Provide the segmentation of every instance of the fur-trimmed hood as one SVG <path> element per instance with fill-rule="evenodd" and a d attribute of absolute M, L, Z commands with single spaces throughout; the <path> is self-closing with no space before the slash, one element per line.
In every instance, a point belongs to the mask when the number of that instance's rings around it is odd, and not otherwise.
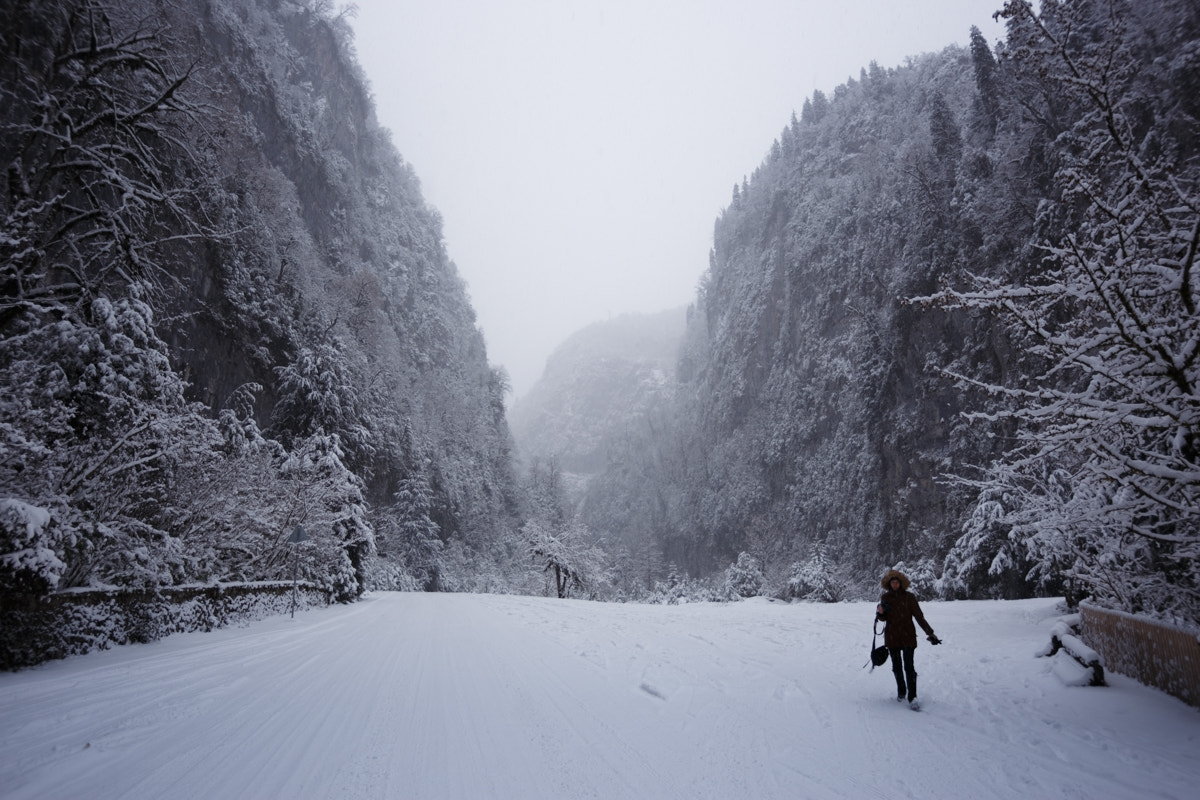
<path fill-rule="evenodd" d="M 890 590 L 890 581 L 894 578 L 898 578 L 901 584 L 900 591 L 907 591 L 910 586 L 910 581 L 908 577 L 897 570 L 893 569 L 887 572 L 883 577 L 881 581 L 881 586 L 886 590 Z"/>

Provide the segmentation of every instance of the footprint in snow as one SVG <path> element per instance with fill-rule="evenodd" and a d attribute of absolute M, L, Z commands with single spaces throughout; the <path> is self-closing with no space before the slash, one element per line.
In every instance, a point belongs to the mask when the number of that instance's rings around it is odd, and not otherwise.
<path fill-rule="evenodd" d="M 639 688 L 644 692 L 654 697 L 665 701 L 666 697 L 658 690 L 652 686 L 646 683 L 642 683 Z"/>

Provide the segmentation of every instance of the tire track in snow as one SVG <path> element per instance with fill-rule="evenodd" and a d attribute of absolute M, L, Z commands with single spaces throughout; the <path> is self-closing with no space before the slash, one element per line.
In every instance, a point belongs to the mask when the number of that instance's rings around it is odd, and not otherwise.
<path fill-rule="evenodd" d="M 622 606 L 521 597 L 379 594 L 352 606 L 315 610 L 238 629 L 183 635 L 0 676 L 0 797 L 156 798 L 229 797 L 449 798 L 453 797 L 588 798 L 702 798 L 1013 797 L 1190 798 L 1199 782 L 1200 716 L 1177 701 L 1112 675 L 1112 689 L 1065 689 L 1033 653 L 1044 643 L 1053 602 L 929 604 L 925 611 L 948 644 L 917 652 L 926 710 L 917 715 L 893 701 L 890 673 L 860 669 L 868 646 L 871 604 L 793 605 L 762 602 L 668 607 Z"/>

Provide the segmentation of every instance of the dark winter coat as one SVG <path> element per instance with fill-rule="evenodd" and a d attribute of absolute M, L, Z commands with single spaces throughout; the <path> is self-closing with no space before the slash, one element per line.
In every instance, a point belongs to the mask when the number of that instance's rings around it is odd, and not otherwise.
<path fill-rule="evenodd" d="M 898 571 L 890 569 L 881 582 L 886 591 L 882 594 L 880 601 L 881 611 L 877 612 L 877 619 L 887 623 L 884 633 L 884 645 L 890 648 L 914 648 L 918 645 L 914 619 L 928 635 L 933 636 L 935 632 L 925 619 L 915 596 L 907 591 L 910 584 L 909 579 Z M 900 589 L 893 591 L 888 587 L 892 578 L 900 578 Z"/>

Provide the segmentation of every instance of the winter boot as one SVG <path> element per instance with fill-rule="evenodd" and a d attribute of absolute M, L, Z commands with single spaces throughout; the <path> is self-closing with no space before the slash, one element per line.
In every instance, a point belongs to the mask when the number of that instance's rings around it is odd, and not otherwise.
<path fill-rule="evenodd" d="M 916 673 L 908 675 L 907 698 L 910 704 L 910 705 L 916 703 L 917 690 Z"/>
<path fill-rule="evenodd" d="M 899 662 L 899 657 L 893 660 L 893 671 L 897 686 L 898 701 L 903 701 L 907 698 L 908 691 L 905 680 L 905 676 L 902 668 Z"/>

